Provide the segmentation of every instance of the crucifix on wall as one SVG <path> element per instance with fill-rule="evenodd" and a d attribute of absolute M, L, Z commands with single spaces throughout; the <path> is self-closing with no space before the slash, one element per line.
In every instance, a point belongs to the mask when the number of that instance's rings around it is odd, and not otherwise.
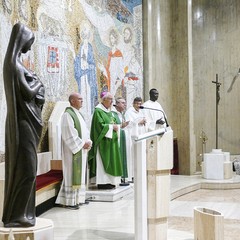
<path fill-rule="evenodd" d="M 216 74 L 216 81 L 212 81 L 212 83 L 214 83 L 216 87 L 216 149 L 218 149 L 218 107 L 220 100 L 220 89 L 221 83 L 218 82 L 218 74 Z"/>

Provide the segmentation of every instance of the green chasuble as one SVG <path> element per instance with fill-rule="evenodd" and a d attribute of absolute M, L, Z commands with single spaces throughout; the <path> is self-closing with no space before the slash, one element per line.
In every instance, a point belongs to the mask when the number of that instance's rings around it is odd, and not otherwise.
<path fill-rule="evenodd" d="M 97 149 L 99 148 L 100 155 L 102 160 L 103 166 L 106 173 L 113 176 L 122 176 L 123 174 L 122 162 L 121 158 L 117 132 L 113 131 L 112 139 L 105 136 L 109 129 L 109 124 L 113 124 L 117 122 L 112 112 L 106 112 L 99 108 L 95 108 L 92 120 L 90 135 L 93 142 L 92 148 L 89 152 L 88 156 L 88 160 L 90 169 L 90 178 L 95 177 L 96 175 L 96 159 Z"/>
<path fill-rule="evenodd" d="M 76 189 L 80 188 L 81 183 L 82 171 L 82 148 L 81 150 L 74 154 L 73 153 L 73 158 L 72 165 L 73 163 L 72 170 L 72 187 Z M 72 118 L 74 122 L 74 126 L 78 132 L 78 136 L 81 138 L 82 138 L 80 121 L 79 120 L 75 112 L 71 107 L 67 107 L 65 111 L 69 113 Z"/>
<path fill-rule="evenodd" d="M 120 152 L 122 160 L 123 169 L 123 173 L 122 177 L 125 178 L 129 177 L 128 176 L 127 165 L 127 161 L 126 144 L 126 140 L 125 131 L 121 129 L 120 130 Z M 116 122 L 117 124 L 121 124 L 122 123 L 120 119 L 119 118 L 118 114 L 115 112 L 111 112 L 113 113 L 115 118 L 116 118 Z"/>

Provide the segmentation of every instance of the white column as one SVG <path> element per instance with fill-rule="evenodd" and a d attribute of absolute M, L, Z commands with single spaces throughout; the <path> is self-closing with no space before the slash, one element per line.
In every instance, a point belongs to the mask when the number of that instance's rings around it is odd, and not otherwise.
<path fill-rule="evenodd" d="M 147 191 L 146 158 L 146 139 L 141 141 L 133 143 L 136 144 L 134 156 L 135 156 L 134 165 L 134 190 L 135 222 L 135 240 L 146 240 L 147 238 Z"/>

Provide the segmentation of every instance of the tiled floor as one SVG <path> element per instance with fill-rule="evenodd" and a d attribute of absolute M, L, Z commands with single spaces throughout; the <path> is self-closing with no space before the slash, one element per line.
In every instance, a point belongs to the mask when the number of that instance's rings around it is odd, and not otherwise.
<path fill-rule="evenodd" d="M 168 240 L 193 240 L 193 208 L 197 206 L 203 206 L 221 212 L 224 216 L 227 228 L 225 232 L 225 240 L 234 240 L 240 239 L 240 232 L 238 228 L 240 221 L 240 176 L 234 176 L 231 180 L 217 181 L 209 181 L 202 179 L 200 175 L 190 176 L 176 176 L 171 176 L 171 192 L 172 200 L 170 206 L 170 214 L 168 228 Z M 133 193 L 116 202 L 91 202 L 87 205 L 81 206 L 80 210 L 71 210 L 56 207 L 41 215 L 40 217 L 52 219 L 54 223 L 54 240 L 101 240 L 105 239 L 112 240 L 134 240 L 134 198 Z M 182 194 L 200 189 L 202 187 L 217 189 L 219 190 L 209 190 L 204 189 L 184 195 Z M 233 188 L 237 189 L 223 191 L 222 188 Z M 158 240 L 161 240 L 160 235 Z"/>

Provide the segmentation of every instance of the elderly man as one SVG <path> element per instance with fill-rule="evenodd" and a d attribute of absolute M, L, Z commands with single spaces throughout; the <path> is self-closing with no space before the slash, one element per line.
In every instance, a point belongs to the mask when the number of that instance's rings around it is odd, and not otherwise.
<path fill-rule="evenodd" d="M 120 125 L 116 123 L 116 119 L 111 111 L 112 104 L 113 100 L 113 95 L 109 92 L 103 92 L 101 95 L 101 103 L 98 104 L 95 109 L 92 120 L 91 127 L 90 135 L 93 142 L 93 146 L 89 153 L 88 159 L 89 163 L 90 171 L 90 179 L 91 183 L 95 183 L 98 185 L 98 189 L 112 189 L 116 187 L 116 185 L 120 183 L 122 174 L 123 174 L 122 168 L 122 164 L 119 145 L 119 138 L 118 134 L 120 129 Z"/>
<path fill-rule="evenodd" d="M 89 137 L 89 131 L 83 118 L 79 111 L 82 106 L 83 101 L 82 96 L 78 93 L 72 93 L 69 97 L 69 101 L 71 106 L 66 108 L 65 112 L 62 117 L 61 129 L 62 133 L 63 165 L 63 181 L 58 195 L 56 200 L 56 204 L 60 204 L 67 207 L 71 209 L 78 209 L 80 204 L 85 203 L 85 178 L 87 155 L 88 151 L 91 149 L 92 143 Z"/>

